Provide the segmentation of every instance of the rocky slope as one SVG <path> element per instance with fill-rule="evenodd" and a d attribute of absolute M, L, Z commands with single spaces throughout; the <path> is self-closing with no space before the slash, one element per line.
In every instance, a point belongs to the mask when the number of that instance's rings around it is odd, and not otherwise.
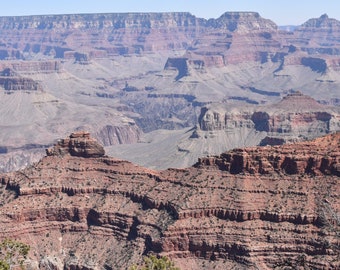
<path fill-rule="evenodd" d="M 39 83 L 29 80 L 12 77 L 8 78 L 4 75 L 4 80 L 10 89 L 0 92 L 0 101 L 2 114 L 0 119 L 1 133 L 1 144 L 0 146 L 3 150 L 0 154 L 1 171 L 7 171 L 11 169 L 17 169 L 27 165 L 28 160 L 39 160 L 44 152 L 44 145 L 51 145 L 55 142 L 57 134 L 66 134 L 73 131 L 86 128 L 94 134 L 96 138 L 106 145 L 137 142 L 141 133 L 140 129 L 131 118 L 126 117 L 118 111 L 104 106 L 101 107 L 97 106 L 81 104 L 78 100 L 68 100 L 64 98 L 53 95 L 39 88 Z"/>
<path fill-rule="evenodd" d="M 4 37 L 10 40 L 11 37 L 16 36 L 16 52 L 7 42 L 3 44 L 2 58 L 17 57 L 26 56 L 32 54 L 40 54 L 60 58 L 73 58 L 87 60 L 86 57 L 107 57 L 108 55 L 147 52 L 159 50 L 180 49 L 185 48 L 200 30 L 206 24 L 205 20 L 197 18 L 189 13 L 124 13 L 120 14 L 86 14 L 64 15 L 31 16 L 13 17 L 9 18 L 3 17 L 0 20 L 0 27 Z M 178 37 L 165 40 L 170 36 L 174 37 L 175 34 Z M 17 38 L 17 33 L 24 34 Z"/>
<path fill-rule="evenodd" d="M 336 107 L 327 106 L 319 104 L 313 99 L 297 91 L 285 96 L 279 103 L 267 106 L 249 106 L 243 109 L 232 107 L 227 102 L 224 104 L 213 104 L 202 108 L 201 114 L 199 118 L 199 125 L 201 130 L 206 131 L 223 130 L 231 132 L 239 128 L 244 127 L 250 129 L 254 129 L 258 132 L 265 132 L 266 138 L 259 144 L 282 144 L 289 141 L 314 138 L 323 135 L 340 130 L 340 110 Z"/>
<path fill-rule="evenodd" d="M 134 262 L 140 261 L 142 253 L 154 252 L 171 257 L 182 269 L 285 269 L 292 266 L 317 269 L 335 269 L 339 267 L 339 222 L 340 133 L 333 134 L 307 142 L 277 146 L 238 149 L 215 156 L 200 159 L 193 167 L 182 169 L 170 169 L 162 171 L 154 171 L 137 166 L 129 162 L 105 156 L 102 147 L 86 133 L 78 132 L 63 140 L 47 151 L 48 155 L 39 162 L 21 171 L 1 175 L 1 201 L 0 224 L 1 238 L 15 238 L 31 245 L 30 260 L 26 262 L 34 269 L 125 269 Z"/>
<path fill-rule="evenodd" d="M 261 145 L 278 145 L 315 138 L 340 130 L 340 111 L 338 107 L 320 104 L 312 98 L 297 91 L 292 91 L 276 103 L 265 105 L 237 105 L 227 100 L 202 106 L 196 127 L 181 130 L 168 132 L 164 130 L 142 135 L 140 141 L 136 144 L 107 147 L 107 152 L 111 155 L 129 160 L 140 165 L 152 168 L 163 169 L 171 167 L 184 168 L 193 165 L 199 157 L 217 154 L 238 147 Z"/>
<path fill-rule="evenodd" d="M 248 62 L 255 62 L 263 64 L 269 62 L 278 64 L 277 72 L 285 65 L 301 65 L 309 67 L 319 72 L 325 72 L 328 67 L 337 68 L 339 60 L 339 45 L 337 41 L 339 36 L 339 22 L 324 15 L 319 18 L 310 20 L 296 29 L 292 32 L 281 31 L 272 21 L 262 18 L 257 12 L 226 12 L 216 19 L 205 20 L 188 13 L 173 13 L 157 13 L 91 14 L 28 16 L 0 18 L 1 40 L 0 59 L 50 59 L 55 58 L 72 59 L 81 64 L 88 64 L 94 59 L 109 58 L 118 55 L 124 55 L 166 52 L 168 55 L 170 51 L 186 52 L 178 59 L 190 59 L 189 63 L 194 69 L 212 66 L 217 67 Z M 178 61 L 179 66 L 184 61 Z"/>
<path fill-rule="evenodd" d="M 141 142 L 143 133 L 158 132 L 163 135 L 163 130 L 187 130 L 199 125 L 202 109 L 207 108 L 212 111 L 221 109 L 211 107 L 226 100 L 233 107 L 242 107 L 249 104 L 260 105 L 275 104 L 292 89 L 297 89 L 321 103 L 336 106 L 340 105 L 339 44 L 338 21 L 324 15 L 306 22 L 292 32 L 282 31 L 271 21 L 261 17 L 257 12 L 226 12 L 218 18 L 206 20 L 187 13 L 88 14 L 11 17 L 0 17 L 0 116 L 0 147 L 7 150 L 0 153 L 0 171 L 23 167 L 28 161 L 40 159 L 42 151 L 39 147 L 33 150 L 32 145 L 51 145 L 59 138 L 77 130 L 87 129 L 105 146 Z M 264 138 L 242 130 L 241 140 L 236 136 L 231 140 L 226 140 L 221 134 L 220 140 L 205 142 L 207 146 L 197 150 L 202 155 L 221 152 L 219 145 L 227 144 L 229 148 L 256 144 Z M 325 127 L 327 121 L 320 120 L 318 115 L 313 115 L 316 125 L 308 132 L 309 124 L 302 128 L 292 128 L 288 117 L 277 127 L 293 133 L 289 135 L 293 138 L 318 130 L 315 135 L 322 135 L 328 130 L 336 130 L 337 121 L 330 123 L 331 127 Z M 179 149 L 186 150 L 195 143 L 179 143 Z M 152 154 L 146 160 L 151 163 Z"/>

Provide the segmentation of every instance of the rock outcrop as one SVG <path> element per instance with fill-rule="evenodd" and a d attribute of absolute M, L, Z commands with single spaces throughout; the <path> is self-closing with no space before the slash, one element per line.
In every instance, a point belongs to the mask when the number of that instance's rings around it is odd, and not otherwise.
<path fill-rule="evenodd" d="M 340 22 L 335 19 L 329 18 L 326 13 L 318 18 L 314 18 L 310 19 L 296 29 L 295 28 L 296 44 L 302 44 L 302 50 L 306 52 L 310 55 L 324 54 L 331 55 L 339 55 L 340 51 L 338 47 L 340 44 L 337 38 L 340 34 Z M 305 42 L 312 39 L 314 41 L 313 43 Z"/>
<path fill-rule="evenodd" d="M 60 155 L 65 155 L 69 154 L 72 156 L 76 156 L 88 158 L 93 157 L 100 157 L 105 155 L 105 150 L 95 139 L 91 138 L 88 132 L 81 131 L 72 133 L 68 139 L 63 139 L 59 141 L 54 147 L 46 150 L 46 154 L 49 156 Z"/>
<path fill-rule="evenodd" d="M 188 13 L 133 13 L 49 15 L 35 16 L 1 17 L 0 22 L 3 38 L 2 47 L 0 51 L 0 59 L 22 59 L 29 60 L 34 55 L 42 55 L 46 58 L 57 58 L 74 59 L 77 63 L 88 64 L 91 59 L 100 58 L 106 58 L 113 55 L 140 54 L 151 52 L 175 50 L 189 50 L 187 55 L 190 59 L 204 61 L 206 66 L 213 65 L 217 66 L 250 61 L 263 62 L 269 61 L 287 63 L 294 61 L 298 63 L 306 55 L 300 54 L 301 51 L 310 55 L 318 55 L 339 56 L 339 51 L 337 39 L 339 35 L 339 22 L 324 15 L 316 19 L 311 19 L 296 29 L 293 33 L 289 32 L 279 31 L 277 25 L 271 21 L 263 18 L 256 12 L 226 12 L 216 19 L 205 20 Z M 317 47 L 310 44 L 309 40 L 316 40 Z"/>
<path fill-rule="evenodd" d="M 0 87 L 2 87 L 7 93 L 11 93 L 14 91 L 22 90 L 27 91 L 35 91 L 42 90 L 42 86 L 37 82 L 30 78 L 23 77 L 16 73 L 16 71 L 8 67 L 3 69 L 0 73 Z"/>
<path fill-rule="evenodd" d="M 38 61 L 0 61 L 0 70 L 2 70 L 2 76 L 9 76 L 18 75 L 18 73 L 31 74 L 41 73 L 43 74 L 56 73 L 61 72 L 62 68 L 61 62 L 58 60 L 42 60 Z"/>
<path fill-rule="evenodd" d="M 211 104 L 202 108 L 199 119 L 200 129 L 205 131 L 222 130 L 229 131 L 240 128 L 254 129 L 258 132 L 264 132 L 267 136 L 260 144 L 264 145 L 269 144 L 282 144 L 286 142 L 312 138 L 340 130 L 340 112 L 337 107 L 326 106 L 320 104 L 310 97 L 302 94 L 298 91 L 287 95 L 277 104 L 265 106 L 250 106 L 240 109 L 234 106 L 228 106 L 228 103 L 222 104 Z"/>
<path fill-rule="evenodd" d="M 101 155 L 101 150 L 93 156 L 74 155 L 70 154 L 75 148 L 87 149 L 84 140 L 92 142 L 90 149 L 98 147 L 86 133 L 76 133 L 58 144 L 50 154 L 37 163 L 21 171 L 1 175 L 0 238 L 15 238 L 31 245 L 30 264 L 40 268 L 71 269 L 86 268 L 127 269 L 132 263 L 140 260 L 142 253 L 154 252 L 171 257 L 182 269 L 284 269 L 293 265 L 316 269 L 339 269 L 339 219 L 340 133 L 329 135 L 312 141 L 281 146 L 238 149 L 215 156 L 200 159 L 195 166 L 184 169 L 170 169 L 162 171 L 154 171 L 137 166 L 129 162 Z"/>
<path fill-rule="evenodd" d="M 280 96 L 291 88 L 298 89 L 325 104 L 339 105 L 340 91 L 339 22 L 325 15 L 311 20 L 292 31 L 282 31 L 271 21 L 261 17 L 257 12 L 225 12 L 219 18 L 206 20 L 187 13 L 167 13 L 82 14 L 5 17 L 0 18 L 1 39 L 0 50 L 0 78 L 1 112 L 1 146 L 7 149 L 20 148 L 32 144 L 50 145 L 58 138 L 74 130 L 88 129 L 105 146 L 117 144 L 139 142 L 142 132 L 150 132 L 159 129 L 181 129 L 200 125 L 203 131 L 212 132 L 219 129 L 228 135 L 237 134 L 227 149 L 242 145 L 259 144 L 280 144 L 302 138 L 309 138 L 338 130 L 338 111 L 322 108 L 312 112 L 268 113 L 266 108 L 246 109 L 240 114 L 233 108 L 233 113 L 226 113 L 207 104 L 224 100 L 237 105 L 248 103 L 260 105 L 277 102 Z M 3 152 L 0 163 L 7 168 L 14 168 L 12 156 L 5 157 Z M 206 116 L 212 113 L 209 119 L 202 115 L 199 124 L 197 120 L 202 106 L 208 109 Z M 183 149 L 189 153 L 191 149 L 179 143 L 177 149 L 183 153 Z M 213 153 L 207 150 L 201 148 L 204 154 Z M 26 163 L 20 160 L 21 165 Z"/>
<path fill-rule="evenodd" d="M 14 57 L 20 57 L 31 53 L 35 54 L 39 53 L 51 57 L 61 58 L 73 56 L 77 59 L 85 52 L 94 57 L 99 56 L 148 52 L 159 50 L 185 49 L 191 41 L 200 30 L 200 26 L 204 26 L 207 22 L 188 13 L 125 13 L 119 14 L 85 14 L 63 15 L 27 16 L 7 18 L 5 17 L 0 18 L 0 26 L 4 37 L 7 36 L 8 40 L 12 37 L 16 36 L 17 51 L 23 54 L 16 53 Z M 5 48 L 1 58 L 6 59 L 13 55 L 10 48 Z M 169 35 L 177 35 L 177 39 L 166 40 Z M 20 32 L 20 36 L 16 35 Z"/>
<path fill-rule="evenodd" d="M 200 158 L 198 162 L 193 166 L 198 167 L 206 165 L 218 167 L 221 170 L 225 170 L 233 174 L 245 173 L 256 174 L 268 174 L 279 173 L 293 175 L 299 174 L 320 175 L 331 175 L 340 176 L 338 154 L 339 146 L 337 140 L 330 140 L 322 141 L 320 138 L 315 140 L 319 142 L 318 147 L 322 147 L 322 149 L 318 148 L 314 150 L 312 156 L 309 150 L 315 146 L 315 142 L 307 142 L 294 145 L 294 152 L 299 154 L 292 154 L 292 145 L 288 144 L 278 147 L 258 147 L 243 149 L 235 149 L 215 157 Z M 273 151 L 268 155 L 268 150 Z"/>

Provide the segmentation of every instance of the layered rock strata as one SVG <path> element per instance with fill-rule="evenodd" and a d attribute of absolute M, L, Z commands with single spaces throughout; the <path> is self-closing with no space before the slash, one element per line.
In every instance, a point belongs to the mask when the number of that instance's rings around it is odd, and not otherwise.
<path fill-rule="evenodd" d="M 215 156 L 200 159 L 195 166 L 185 169 L 170 169 L 163 171 L 154 171 L 140 167 L 128 162 L 104 156 L 100 148 L 86 133 L 77 133 L 60 142 L 41 161 L 22 171 L 1 175 L 2 190 L 1 197 L 0 229 L 2 238 L 8 237 L 18 239 L 31 245 L 30 264 L 38 264 L 40 269 L 64 269 L 87 268 L 126 269 L 134 262 L 140 260 L 141 253 L 154 252 L 169 256 L 184 269 L 224 269 L 228 268 L 247 269 L 283 269 L 292 265 L 316 269 L 335 269 L 339 267 L 339 217 L 340 133 L 334 134 L 311 141 L 281 146 L 238 149 Z M 83 155 L 90 149 L 94 155 Z M 76 147 L 81 155 L 72 153 Z"/>
<path fill-rule="evenodd" d="M 13 70 L 12 69 L 7 67 L 8 68 L 4 68 L 0 74 L 0 86 L 6 91 L 8 91 L 5 93 L 11 93 L 14 91 L 22 90 L 29 91 L 40 91 L 42 90 L 42 86 L 37 82 L 32 79 L 27 77 L 23 77 L 18 74 Z"/>
<path fill-rule="evenodd" d="M 236 130 L 241 128 L 254 129 L 258 132 L 264 132 L 265 138 L 258 144 L 282 144 L 286 142 L 304 139 L 308 139 L 340 130 L 340 111 L 335 107 L 321 105 L 312 98 L 297 91 L 283 97 L 279 103 L 266 106 L 250 106 L 240 109 L 233 106 L 228 106 L 228 103 L 222 104 L 212 104 L 202 108 L 199 120 L 199 126 L 201 130 L 206 131 L 222 130 L 229 131 Z"/>
<path fill-rule="evenodd" d="M 18 73 L 30 74 L 43 73 L 43 74 L 56 73 L 60 72 L 62 69 L 62 65 L 60 61 L 56 60 L 41 60 L 39 61 L 0 61 L 0 70 L 2 70 L 2 72 L 3 76 L 18 75 Z"/>
<path fill-rule="evenodd" d="M 49 156 L 60 155 L 62 156 L 68 154 L 75 156 L 83 157 L 87 158 L 91 157 L 95 158 L 97 157 L 101 157 L 105 155 L 105 150 L 95 139 L 91 138 L 88 132 L 81 131 L 79 132 L 72 133 L 68 139 L 63 139 L 59 141 L 54 147 L 46 150 L 46 154 Z"/>
<path fill-rule="evenodd" d="M 337 68 L 339 61 L 339 22 L 324 15 L 319 18 L 311 19 L 299 27 L 293 32 L 279 31 L 277 25 L 271 21 L 263 18 L 257 12 L 226 12 L 216 19 L 205 19 L 196 17 L 189 13 L 131 13 L 54 15 L 32 16 L 0 17 L 0 28 L 2 32 L 2 43 L 0 49 L 0 59 L 5 60 L 22 59 L 27 60 L 34 59 L 35 54 L 48 59 L 57 58 L 72 59 L 81 64 L 89 64 L 92 59 L 109 57 L 115 55 L 140 54 L 163 51 L 182 50 L 187 50 L 186 56 L 195 66 L 199 60 L 207 66 L 221 67 L 226 65 L 247 62 L 293 64 L 305 65 L 310 66 L 310 61 L 317 60 L 323 61 L 323 66 Z"/>

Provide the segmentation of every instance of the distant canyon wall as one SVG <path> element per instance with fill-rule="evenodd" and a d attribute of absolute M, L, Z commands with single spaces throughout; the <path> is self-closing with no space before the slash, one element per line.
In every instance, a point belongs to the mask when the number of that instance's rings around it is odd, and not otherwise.
<path fill-rule="evenodd" d="M 298 92 L 286 96 L 277 104 L 267 106 L 251 107 L 247 109 L 236 109 L 232 107 L 228 107 L 227 103 L 223 105 L 219 104 L 213 104 L 203 107 L 199 119 L 199 126 L 201 130 L 206 131 L 222 130 L 229 131 L 237 130 L 241 128 L 251 129 L 257 132 L 263 132 L 268 135 L 259 143 L 263 145 L 272 144 L 282 144 L 288 141 L 294 141 L 304 139 L 309 139 L 335 132 L 340 130 L 340 112 L 338 108 L 318 104 L 315 100 Z"/>
<path fill-rule="evenodd" d="M 12 17 L 0 17 L 0 33 L 2 37 L 0 45 L 0 59 L 33 59 L 37 56 L 47 58 L 74 59 L 80 63 L 85 63 L 94 58 L 105 58 L 115 55 L 142 54 L 153 52 L 180 50 L 186 51 L 185 56 L 195 65 L 201 61 L 207 66 L 221 66 L 251 61 L 262 63 L 269 61 L 285 64 L 296 62 L 300 65 L 305 65 L 322 72 L 329 66 L 338 67 L 340 60 L 339 38 L 340 34 L 340 22 L 325 15 L 315 19 L 311 19 L 291 32 L 281 31 L 274 22 L 263 18 L 256 12 L 226 12 L 216 19 L 207 20 L 184 12 L 172 13 L 122 13 L 24 16 Z"/>

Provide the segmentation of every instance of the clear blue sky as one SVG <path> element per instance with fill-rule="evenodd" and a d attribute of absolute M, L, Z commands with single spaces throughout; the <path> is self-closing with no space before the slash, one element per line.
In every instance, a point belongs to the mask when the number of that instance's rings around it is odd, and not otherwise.
<path fill-rule="evenodd" d="M 340 20 L 340 0 L 4 0 L 0 5 L 0 16 L 12 16 L 29 15 L 52 14 L 90 13 L 141 12 L 162 12 L 187 11 L 199 17 L 207 18 L 217 18 L 227 11 L 258 11 L 262 17 L 272 20 L 279 25 L 285 25 L 289 24 L 298 25 L 303 23 L 310 18 L 315 18 L 319 17 L 323 14 L 327 13 L 329 17 Z"/>

